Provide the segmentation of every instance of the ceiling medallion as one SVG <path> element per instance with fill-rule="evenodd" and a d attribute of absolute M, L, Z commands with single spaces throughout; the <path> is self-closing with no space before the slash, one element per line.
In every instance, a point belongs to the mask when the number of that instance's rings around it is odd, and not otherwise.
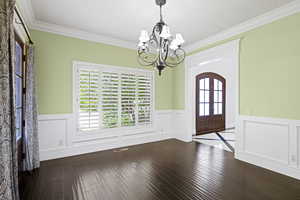
<path fill-rule="evenodd" d="M 185 52 L 181 46 L 184 42 L 183 38 L 181 34 L 176 34 L 174 38 L 170 33 L 170 30 L 167 24 L 163 21 L 162 14 L 162 6 L 166 4 L 166 0 L 156 0 L 156 4 L 160 7 L 160 20 L 153 28 L 152 32 L 150 36 L 146 30 L 142 30 L 139 38 L 138 51 L 138 60 L 141 65 L 148 66 L 153 66 L 158 69 L 160 76 L 162 70 L 166 67 L 174 67 L 183 62 L 185 58 Z"/>

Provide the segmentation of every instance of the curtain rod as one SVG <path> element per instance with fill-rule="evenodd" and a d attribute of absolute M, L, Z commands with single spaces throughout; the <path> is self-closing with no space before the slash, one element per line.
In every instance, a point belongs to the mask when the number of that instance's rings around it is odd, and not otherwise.
<path fill-rule="evenodd" d="M 33 44 L 33 42 L 28 31 L 24 22 L 19 12 L 15 6 L 15 9 L 14 9 L 16 13 L 17 14 L 19 19 L 21 23 L 20 23 L 23 27 L 27 36 L 29 40 L 30 44 Z"/>

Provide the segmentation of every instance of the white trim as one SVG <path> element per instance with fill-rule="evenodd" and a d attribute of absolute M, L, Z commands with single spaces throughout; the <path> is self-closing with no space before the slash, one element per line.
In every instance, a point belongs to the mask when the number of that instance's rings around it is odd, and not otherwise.
<path fill-rule="evenodd" d="M 236 152 L 235 154 L 235 158 L 242 161 L 261 167 L 274 171 L 281 174 L 295 178 L 300 180 L 300 170 L 296 168 L 279 163 L 274 161 L 270 159 L 263 158 L 258 156 L 243 152 Z"/>
<path fill-rule="evenodd" d="M 19 2 L 19 7 L 29 28 L 42 31 L 58 34 L 90 41 L 112 45 L 130 49 L 136 50 L 137 44 L 132 42 L 121 40 L 114 38 L 98 34 L 83 31 L 76 29 L 68 28 L 60 26 L 53 24 L 47 23 L 37 20 L 34 14 L 31 2 L 31 0 L 27 1 L 23 0 Z M 270 23 L 274 21 L 282 18 L 296 13 L 300 11 L 300 0 L 296 0 L 292 2 L 254 18 L 228 29 L 217 34 L 201 40 L 185 47 L 186 52 L 191 52 L 198 49 L 217 42 L 223 40 L 266 24 Z"/>
<path fill-rule="evenodd" d="M 122 66 L 109 65 L 105 64 L 93 63 L 81 61 L 77 61 L 75 59 L 72 63 L 72 66 L 77 65 L 86 65 L 94 67 L 99 67 L 109 69 L 122 70 L 122 71 L 126 70 L 136 72 L 144 73 L 148 73 L 154 76 L 154 70 L 148 69 L 144 69 L 132 67 Z"/>
<path fill-rule="evenodd" d="M 194 104 L 194 100 L 192 99 L 192 95 L 194 91 L 191 91 L 191 87 L 193 79 L 192 74 L 192 68 L 200 66 L 194 64 L 196 59 L 198 63 L 200 59 L 204 62 L 216 60 L 214 59 L 219 58 L 224 58 L 233 60 L 234 64 L 235 71 L 236 77 L 236 93 L 235 91 L 236 97 L 236 121 L 239 114 L 239 46 L 240 40 L 238 39 L 218 46 L 198 53 L 187 57 L 185 61 L 185 115 L 187 130 L 184 137 L 186 141 L 192 141 L 192 136 L 194 133 L 195 122 L 194 117 L 194 112 L 190 106 Z"/>
<path fill-rule="evenodd" d="M 205 39 L 199 41 L 185 47 L 185 50 L 190 53 L 191 52 L 209 45 L 232 37 L 251 30 L 280 19 L 294 14 L 300 12 L 300 0 L 296 0 L 276 9 L 270 11 L 264 14 L 251 19 L 233 27 L 211 36 Z"/>
<path fill-rule="evenodd" d="M 155 113 L 161 115 L 173 114 L 174 110 L 156 110 Z"/>
<path fill-rule="evenodd" d="M 118 139 L 114 137 L 107 138 L 97 142 L 89 144 L 76 144 L 72 146 L 65 148 L 61 148 L 53 149 L 46 151 L 42 151 L 40 152 L 40 156 L 41 160 L 48 160 L 66 157 L 95 152 L 100 151 L 107 150 L 135 145 L 142 144 L 170 139 L 170 137 L 166 135 L 159 135 L 155 133 L 151 133 L 147 134 L 144 134 L 136 136 L 126 136 L 129 138 L 125 138 L 126 142 L 120 141 L 118 141 Z"/>
<path fill-rule="evenodd" d="M 46 160 L 59 158 L 87 153 L 121 147 L 128 146 L 169 139 L 177 137 L 172 130 L 172 119 L 173 114 L 172 110 L 155 110 L 156 116 L 154 120 L 157 121 L 157 126 L 151 131 L 143 131 L 141 130 L 134 133 L 123 133 L 119 135 L 110 134 L 105 137 L 89 138 L 85 138 L 79 141 L 74 133 L 75 131 L 74 114 L 61 114 L 39 115 L 38 118 L 39 123 L 40 155 L 41 160 Z"/>
<path fill-rule="evenodd" d="M 38 20 L 34 20 L 30 25 L 30 28 L 36 30 L 52 33 L 61 35 L 80 39 L 99 43 L 116 46 L 119 47 L 136 50 L 138 44 L 123 40 L 122 40 L 107 36 L 93 33 L 84 31 L 78 29 L 66 27 L 54 24 L 52 24 L 44 22 Z"/>
<path fill-rule="evenodd" d="M 73 109 L 74 119 L 75 133 L 75 137 L 78 142 L 103 138 L 114 136 L 120 137 L 126 135 L 136 135 L 134 134 L 153 132 L 156 126 L 155 121 L 155 81 L 154 79 L 155 75 L 153 70 L 140 69 L 125 67 L 116 66 L 91 63 L 79 61 L 73 61 L 73 84 L 72 82 L 73 88 Z M 100 71 L 104 70 L 111 71 L 119 73 L 120 72 L 127 72 L 149 76 L 152 78 L 151 82 L 151 110 L 152 108 L 151 117 L 151 124 L 147 125 L 137 125 L 133 127 L 120 127 L 120 123 L 117 128 L 105 129 L 99 129 L 92 132 L 80 132 L 77 128 L 78 115 L 77 111 L 78 105 L 78 94 L 76 86 L 78 70 L 80 68 L 97 69 Z"/>
<path fill-rule="evenodd" d="M 294 120 L 277 118 L 263 117 L 239 115 L 238 119 L 239 121 L 237 127 L 236 133 L 235 158 L 261 167 L 295 178 L 300 179 L 300 150 L 299 152 L 300 145 L 299 136 L 300 120 Z M 256 138 L 255 134 L 259 135 Z"/>
<path fill-rule="evenodd" d="M 24 20 L 27 25 L 31 29 L 47 32 L 66 36 L 94 42 L 110 45 L 111 45 L 124 48 L 136 50 L 137 48 L 137 43 L 135 43 L 128 41 L 122 40 L 115 38 L 99 34 L 83 31 L 82 30 L 58 25 L 41 21 L 36 18 L 33 9 L 31 0 L 23 0 L 18 2 L 18 7 L 20 10 L 25 20 Z"/>

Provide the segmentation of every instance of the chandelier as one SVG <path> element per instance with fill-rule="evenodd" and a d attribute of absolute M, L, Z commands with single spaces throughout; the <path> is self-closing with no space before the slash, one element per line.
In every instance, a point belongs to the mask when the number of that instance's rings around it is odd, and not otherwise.
<path fill-rule="evenodd" d="M 170 33 L 170 30 L 167 24 L 163 21 L 162 14 L 162 6 L 166 4 L 166 0 L 156 0 L 156 4 L 160 7 L 160 21 L 153 27 L 152 32 L 150 36 L 146 30 L 142 30 L 139 38 L 138 51 L 138 60 L 141 65 L 148 66 L 152 66 L 158 69 L 160 76 L 162 70 L 167 67 L 174 67 L 183 62 L 185 58 L 185 52 L 181 46 L 184 42 L 183 38 L 181 34 L 176 34 L 174 38 Z"/>

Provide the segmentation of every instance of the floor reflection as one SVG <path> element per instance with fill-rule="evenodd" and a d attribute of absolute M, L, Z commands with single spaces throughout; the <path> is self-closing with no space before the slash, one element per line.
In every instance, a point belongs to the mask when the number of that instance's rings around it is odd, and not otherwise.
<path fill-rule="evenodd" d="M 199 142 L 200 143 L 205 144 L 221 149 L 232 152 L 234 152 L 235 142 L 235 134 L 234 129 L 230 129 L 232 130 L 226 130 L 221 132 L 213 133 L 206 134 L 198 136 L 194 136 L 193 139 L 195 142 Z"/>

